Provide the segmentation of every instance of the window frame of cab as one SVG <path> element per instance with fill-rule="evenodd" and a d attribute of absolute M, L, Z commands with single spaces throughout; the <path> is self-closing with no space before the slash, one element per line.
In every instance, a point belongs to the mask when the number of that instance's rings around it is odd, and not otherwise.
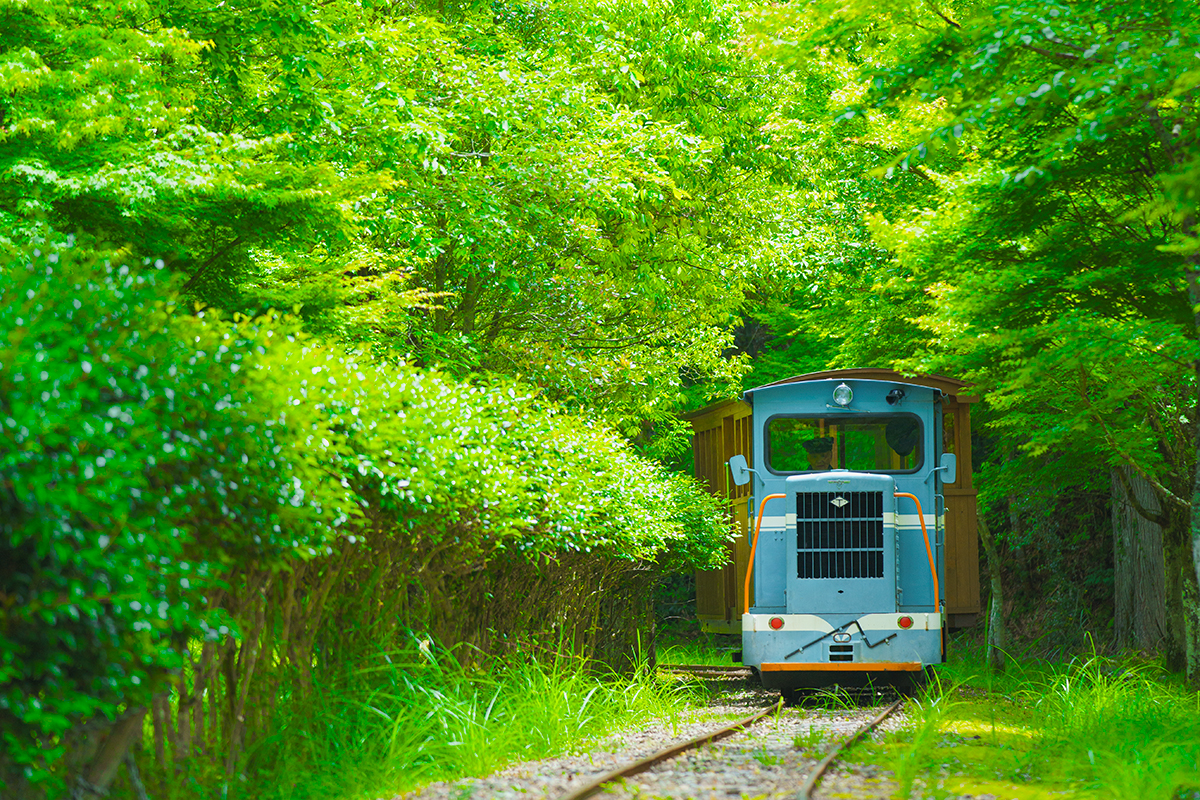
<path fill-rule="evenodd" d="M 884 420 L 901 417 L 908 417 L 916 421 L 919 430 L 918 447 L 921 456 L 914 468 L 905 470 L 849 470 L 874 474 L 907 475 L 918 474 L 925 466 L 925 420 L 917 413 L 906 411 L 872 413 L 850 413 L 833 415 L 785 413 L 774 414 L 767 418 L 763 424 L 762 433 L 764 445 L 764 467 L 773 475 L 784 476 L 810 474 L 820 474 L 823 470 L 776 470 L 772 464 L 772 453 L 770 427 L 776 419 L 838 419 L 853 420 L 857 419 Z"/>

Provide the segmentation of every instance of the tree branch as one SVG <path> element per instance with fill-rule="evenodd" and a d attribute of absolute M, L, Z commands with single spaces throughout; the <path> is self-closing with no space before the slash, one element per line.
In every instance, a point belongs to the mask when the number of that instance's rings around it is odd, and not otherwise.
<path fill-rule="evenodd" d="M 1180 509 L 1191 513 L 1191 504 L 1180 498 L 1140 467 L 1118 444 L 1102 415 L 1094 410 L 1090 399 L 1084 391 L 1079 393 L 1084 405 L 1091 410 L 1094 419 L 1104 432 L 1104 439 L 1116 454 L 1153 487 L 1160 494 L 1161 498 L 1174 504 Z M 1131 503 L 1140 514 L 1150 521 L 1165 527 L 1167 523 L 1165 508 L 1157 514 L 1153 514 L 1138 504 L 1125 477 L 1121 478 L 1127 490 Z"/>
<path fill-rule="evenodd" d="M 232 249 L 242 243 L 243 239 L 243 235 L 239 235 L 215 253 L 188 279 L 180 290 L 180 294 L 187 294 L 194 286 L 210 269 L 218 260 L 225 255 Z"/>
<path fill-rule="evenodd" d="M 1191 507 L 1189 503 L 1180 498 L 1147 473 L 1131 458 L 1117 447 L 1110 436 L 1110 443 L 1125 462 L 1153 487 L 1167 500 L 1173 503 L 1182 510 L 1190 511 Z"/>
<path fill-rule="evenodd" d="M 1057 53 L 1037 46 L 1022 44 L 1022 48 L 1039 54 L 1052 60 L 1059 61 L 1064 61 L 1071 63 L 1079 60 L 1079 56 L 1067 53 Z"/>
<path fill-rule="evenodd" d="M 933 0 L 925 0 L 926 7 L 933 12 L 933 13 L 955 29 L 961 29 L 961 24 L 951 18 L 940 10 Z"/>
<path fill-rule="evenodd" d="M 1152 513 L 1137 499 L 1128 476 L 1123 469 L 1117 468 L 1112 471 L 1117 477 L 1122 486 L 1125 495 L 1125 499 L 1141 517 L 1160 527 L 1166 527 L 1168 519 L 1164 509 Z"/>

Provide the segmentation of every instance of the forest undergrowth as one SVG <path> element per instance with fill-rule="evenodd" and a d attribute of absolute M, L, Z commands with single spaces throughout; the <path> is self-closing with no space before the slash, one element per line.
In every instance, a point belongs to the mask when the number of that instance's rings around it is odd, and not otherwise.
<path fill-rule="evenodd" d="M 981 646 L 960 646 L 922 693 L 906 704 L 911 723 L 881 743 L 857 747 L 854 758 L 893 770 L 898 786 L 896 797 L 992 796 L 1028 800 L 1039 798 L 1191 798 L 1200 794 L 1200 697 L 1164 669 L 1161 662 L 1088 653 L 1057 662 L 1013 653 L 1003 674 L 987 670 Z"/>
<path fill-rule="evenodd" d="M 690 708 L 704 701 L 698 684 L 663 683 L 646 664 L 629 676 L 599 675 L 593 662 L 550 654 L 541 659 L 479 661 L 479 654 L 443 648 L 414 633 L 409 648 L 368 652 L 322 672 L 311 692 L 284 693 L 269 734 L 249 747 L 248 763 L 237 786 L 228 786 L 215 762 L 193 759 L 142 775 L 151 797 L 167 800 L 197 800 L 227 796 L 274 800 L 363 800 L 387 797 L 433 781 L 487 775 L 511 763 L 552 756 L 584 747 L 616 730 L 651 718 L 675 725 Z M 119 797 L 130 791 L 124 772 L 113 789 Z"/>

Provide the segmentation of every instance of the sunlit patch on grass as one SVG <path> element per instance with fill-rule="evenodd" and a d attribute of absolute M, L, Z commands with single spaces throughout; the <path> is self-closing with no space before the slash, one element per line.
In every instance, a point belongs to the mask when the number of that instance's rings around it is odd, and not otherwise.
<path fill-rule="evenodd" d="M 998 737 L 1016 737 L 1024 739 L 1030 739 L 1037 735 L 1035 731 L 1027 727 L 1002 723 L 992 723 L 985 719 L 976 718 L 949 721 L 944 728 L 947 732 L 953 732 L 965 737 L 979 736 Z"/>
<path fill-rule="evenodd" d="M 925 694 L 908 703 L 908 725 L 869 748 L 876 762 L 894 770 L 899 788 L 896 798 L 955 794 L 1004 798 L 1140 798 L 1163 800 L 1189 795 L 1200 769 L 1200 699 L 1155 665 L 1093 656 L 1064 663 L 1011 664 L 1008 674 L 990 676 L 967 658 L 944 666 Z"/>
<path fill-rule="evenodd" d="M 945 780 L 942 788 L 953 794 L 979 797 L 988 795 L 1006 800 L 1059 800 L 1065 798 L 1082 800 L 1098 796 L 1081 789 L 1064 789 L 1059 787 L 972 778 L 963 778 L 953 777 Z"/>

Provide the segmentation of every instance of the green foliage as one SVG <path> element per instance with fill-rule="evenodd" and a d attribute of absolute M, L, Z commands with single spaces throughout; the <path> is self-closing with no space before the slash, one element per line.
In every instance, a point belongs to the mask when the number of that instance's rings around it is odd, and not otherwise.
<path fill-rule="evenodd" d="M 871 44 L 872 59 L 863 64 L 871 86 L 842 117 L 893 134 L 898 145 L 887 178 L 912 170 L 927 177 L 936 194 L 902 212 L 870 216 L 873 238 L 896 256 L 874 271 L 866 296 L 834 294 L 839 318 L 822 328 L 844 338 L 842 361 L 864 363 L 881 356 L 903 368 L 947 372 L 976 381 L 997 411 L 996 426 L 1029 458 L 1071 451 L 1116 464 L 1131 464 L 1157 482 L 1166 499 L 1186 497 L 1194 458 L 1196 333 L 1187 293 L 1187 264 L 1177 243 L 1191 237 L 1192 200 L 1178 191 L 1179 176 L 1194 168 L 1200 149 L 1186 130 L 1194 110 L 1183 94 L 1200 31 L 1194 9 L 1125 3 L 1103 8 L 1079 4 L 970 5 L 947 11 L 905 3 L 847 5 L 832 17 L 822 33 L 843 48 L 855 37 Z M 849 334 L 877 324 L 881 314 L 904 334 L 890 342 Z M 880 27 L 878 14 L 898 26 L 892 35 Z M 881 308 L 872 297 L 889 300 L 891 309 Z"/>
<path fill-rule="evenodd" d="M 793 746 L 796 750 L 813 754 L 814 757 L 823 757 L 828 735 L 828 730 L 810 723 L 803 733 L 795 735 L 793 739 Z"/>
<path fill-rule="evenodd" d="M 749 356 L 751 369 L 743 378 L 743 388 L 753 388 L 798 375 L 828 369 L 837 357 L 839 348 L 837 341 L 822 337 L 797 320 L 793 309 L 767 308 L 760 307 L 754 310 L 752 319 L 745 322 L 746 342 L 741 335 L 734 342 Z"/>
<path fill-rule="evenodd" d="M 0 223 L 14 241 L 50 229 L 129 246 L 187 276 L 184 294 L 250 316 L 301 305 L 307 329 L 464 375 L 477 370 L 517 377 L 570 407 L 602 414 L 632 437 L 643 421 L 669 418 L 685 386 L 704 382 L 708 396 L 732 391 L 742 370 L 741 359 L 724 358 L 731 323 L 753 290 L 773 275 L 810 275 L 809 263 L 841 260 L 837 229 L 850 219 L 840 183 L 826 179 L 848 165 L 812 123 L 828 100 L 829 76 L 819 69 L 795 83 L 744 45 L 750 35 L 741 4 L 730 2 L 625 3 L 363 4 L 351 1 L 284 7 L 250 1 L 212 8 L 181 0 L 93 6 L 9 3 L 0 8 L 0 87 L 5 90 L 0 158 Z M 796 224 L 805 207 L 822 208 L 820 224 Z"/>
<path fill-rule="evenodd" d="M 894 739 L 899 744 L 891 760 L 897 784 L 896 797 L 906 798 L 911 796 L 915 780 L 930 769 L 936 761 L 934 750 L 940 738 L 941 730 L 953 708 L 952 691 L 947 691 L 938 681 L 925 688 L 921 695 L 906 702 L 905 709 L 910 716 L 910 722 Z"/>
<path fill-rule="evenodd" d="M 178 668 L 187 639 L 230 635 L 229 621 L 206 601 L 234 561 L 277 568 L 327 536 L 314 509 L 293 493 L 292 484 L 320 482 L 281 456 L 288 429 L 248 402 L 243 385 L 253 359 L 248 347 L 198 320 L 176 327 L 175 310 L 161 303 L 155 265 L 135 270 L 67 246 L 24 254 L 0 268 L 0 574 L 4 592 L 0 644 L 0 708 L 6 755 L 37 781 L 44 766 L 62 756 L 69 731 L 83 718 L 114 714 L 123 704 L 144 702 L 170 669 Z"/>
<path fill-rule="evenodd" d="M 936 188 L 924 171 L 894 172 L 888 180 L 880 180 L 909 131 L 917 130 L 930 116 L 928 107 L 907 108 L 896 114 L 845 115 L 846 105 L 859 103 L 871 86 L 863 72 L 886 59 L 876 51 L 889 36 L 838 39 L 823 34 L 834 9 L 756 3 L 746 13 L 746 42 L 771 69 L 788 96 L 772 129 L 792 146 L 791 168 L 777 177 L 803 195 L 803 201 L 775 231 L 772 246 L 762 253 L 768 276 L 752 295 L 734 344 L 751 359 L 751 371 L 742 379 L 744 388 L 833 367 L 890 366 L 898 354 L 910 354 L 914 335 L 919 334 L 909 305 L 897 301 L 896 288 L 921 293 L 910 273 L 896 264 L 885 242 L 877 241 L 872 221 L 876 217 L 892 219 L 928 203 Z"/>
<path fill-rule="evenodd" d="M 1049 380 L 1068 385 L 1048 405 L 1070 404 L 1064 394 L 1083 394 L 1101 418 L 1128 406 L 1132 390 L 1117 383 L 1125 376 L 1174 376 L 1166 385 L 1177 385 L 1181 366 L 1194 357 L 1194 334 L 1185 291 L 1183 262 L 1172 245 L 1189 208 L 1173 191 L 1176 171 L 1196 157 L 1195 142 L 1183 132 L 1190 112 L 1175 76 L 1187 73 L 1199 29 L 1191 9 L 1125 4 L 1102 8 L 1078 4 L 967 6 L 949 11 L 903 3 L 863 3 L 843 7 L 807 38 L 827 41 L 835 53 L 862 41 L 861 83 L 848 86 L 843 124 L 858 124 L 869 140 L 891 141 L 894 164 L 880 176 L 893 180 L 907 172 L 924 176 L 933 194 L 876 210 L 868 218 L 874 240 L 896 256 L 871 268 L 865 293 L 842 293 L 834 282 L 825 289 L 834 315 L 817 316 L 818 328 L 842 337 L 844 363 L 866 364 L 881 357 L 914 368 L 951 369 L 1007 396 L 1005 412 L 1042 407 L 1025 401 Z M 1039 434 L 1058 437 L 1087 428 L 1070 419 L 1060 425 L 1035 427 Z M 892 325 L 901 335 L 880 341 L 880 324 Z M 1070 386 L 1082 370 L 1097 386 Z M 1028 418 L 1006 413 L 1013 427 L 1028 428 Z"/>
<path fill-rule="evenodd" d="M 793 327 L 837 343 L 839 366 L 893 366 L 903 371 L 945 373 L 974 382 L 988 403 L 994 465 L 980 477 L 984 503 L 998 513 L 1006 505 L 1012 526 L 996 526 L 1002 538 L 1027 541 L 1032 522 L 1085 504 L 1112 467 L 1130 468 L 1154 487 L 1157 503 L 1141 514 L 1164 527 L 1168 580 L 1168 649 L 1177 668 L 1198 650 L 1186 631 L 1199 629 L 1183 598 L 1195 590 L 1195 570 L 1186 528 L 1194 506 L 1197 431 L 1196 366 L 1200 361 L 1196 308 L 1200 300 L 1194 183 L 1200 152 L 1195 126 L 1195 57 L 1200 48 L 1200 16 L 1193 7 L 1129 1 L 1100 7 L 1083 3 L 938 4 L 870 0 L 814 6 L 816 13 L 763 12 L 764 24 L 778 32 L 770 52 L 799 72 L 822 60 L 845 65 L 839 108 L 832 108 L 828 125 L 877 148 L 876 183 L 887 201 L 856 205 L 870 242 L 852 275 L 828 274 L 821 286 L 822 309 L 801 309 Z M 1108 535 L 1102 519 L 1082 536 Z M 1081 538 L 1062 524 L 1055 536 Z M 1193 655 L 1187 670 L 1200 675 Z"/>
<path fill-rule="evenodd" d="M 305 402 L 320 414 L 334 437 L 321 448 L 360 498 L 370 525 L 402 539 L 413 552 L 451 550 L 467 563 L 502 550 L 518 550 L 530 559 L 562 552 L 598 552 L 621 558 L 652 560 L 670 548 L 688 564 L 708 564 L 728 534 L 714 522 L 719 506 L 689 478 L 671 474 L 635 455 L 628 446 L 602 425 L 562 413 L 519 385 L 497 383 L 475 386 L 406 365 L 391 366 L 358 358 L 340 348 L 312 343 L 294 346 L 275 345 L 259 368 L 290 395 L 281 398 L 285 407 Z"/>
<path fill-rule="evenodd" d="M 347 333 L 460 373 L 475 368 L 518 376 L 572 407 L 597 408 L 635 434 L 642 419 L 661 420 L 671 412 L 683 380 L 712 375 L 720 384 L 736 380 L 739 362 L 719 358 L 728 341 L 727 325 L 763 252 L 778 247 L 774 235 L 797 198 L 774 180 L 788 136 L 775 133 L 771 83 L 757 62 L 734 47 L 741 23 L 732 3 L 602 4 L 564 2 L 543 5 L 503 4 L 500 11 L 469 12 L 437 30 L 439 63 L 416 59 L 400 67 L 416 101 L 435 110 L 444 135 L 419 168 L 403 171 L 403 184 L 382 201 L 368 246 L 402 241 L 412 256 L 400 266 L 436 298 L 431 312 L 357 328 Z"/>
<path fill-rule="evenodd" d="M 720 560 L 728 533 L 714 501 L 691 481 L 638 458 L 625 443 L 597 423 L 560 412 L 515 384 L 468 385 L 410 367 L 372 363 L 337 347 L 317 344 L 282 318 L 224 320 L 208 311 L 188 316 L 161 302 L 153 265 L 135 271 L 67 246 L 16 258 L 0 271 L 0 440 L 3 612 L 0 642 L 5 771 L 22 768 L 33 782 L 61 780 L 61 761 L 80 723 L 147 702 L 185 663 L 189 643 L 227 641 L 237 630 L 215 601 L 240 609 L 234 577 L 296 573 L 308 562 L 325 563 L 325 581 L 340 554 L 374 548 L 412 556 L 394 564 L 402 579 L 419 574 L 435 555 L 475 570 L 504 553 L 535 564 L 585 551 L 609 558 L 705 566 Z"/>
<path fill-rule="evenodd" d="M 1007 675 L 997 676 L 988 671 L 979 651 L 970 651 L 942 668 L 942 684 L 925 700 L 910 707 L 911 725 L 879 749 L 896 762 L 903 798 L 915 781 L 925 782 L 925 792 L 944 791 L 956 794 L 994 793 L 1022 797 L 1125 797 L 1170 798 L 1193 788 L 1200 752 L 1196 697 L 1166 675 L 1158 665 L 1091 656 L 1064 662 L 1014 662 Z"/>
<path fill-rule="evenodd" d="M 740 647 L 740 643 L 734 645 L 732 641 L 725 643 L 707 641 L 695 642 L 683 642 L 664 645 L 659 647 L 657 653 L 657 663 L 667 666 L 674 664 L 691 665 L 708 665 L 730 667 L 738 666 L 733 662 L 732 653 Z"/>
<path fill-rule="evenodd" d="M 250 3 L 215 10 L 182 2 L 151 2 L 78 4 L 7 2 L 0 6 L 0 88 L 6 98 L 0 111 L 0 229 L 4 240 L 20 242 L 49 230 L 79 232 L 82 241 L 129 243 L 138 255 L 164 259 L 169 268 L 191 276 L 185 290 L 230 306 L 237 293 L 237 277 L 246 267 L 247 248 L 265 241 L 288 248 L 337 238 L 352 218 L 345 203 L 359 193 L 352 166 L 337 176 L 328 162 L 294 158 L 289 152 L 293 131 L 255 129 L 236 118 L 252 110 L 256 118 L 281 119 L 269 97 L 253 92 L 233 115 L 219 87 L 236 82 L 244 91 L 253 85 L 250 66 L 258 56 L 260 69 L 276 69 L 281 58 L 288 68 L 277 69 L 278 81 L 286 84 L 305 68 L 289 57 L 313 44 L 311 13 Z"/>

